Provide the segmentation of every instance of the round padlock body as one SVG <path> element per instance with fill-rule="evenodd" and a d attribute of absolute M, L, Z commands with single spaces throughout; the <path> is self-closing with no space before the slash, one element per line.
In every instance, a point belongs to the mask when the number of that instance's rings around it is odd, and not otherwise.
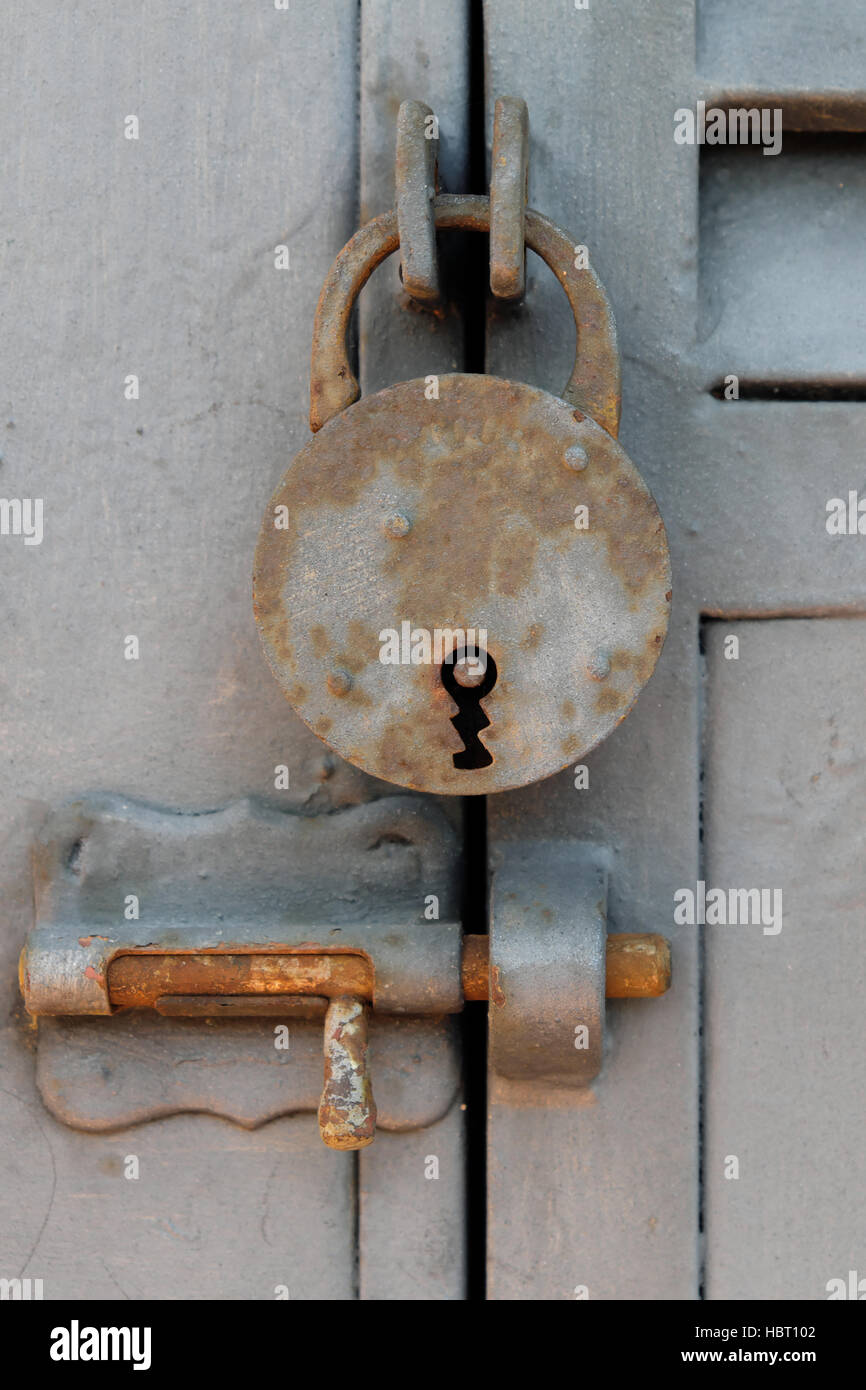
<path fill-rule="evenodd" d="M 534 782 L 578 761 L 625 717 L 655 667 L 666 633 L 671 595 L 669 557 L 664 527 L 651 494 L 618 443 L 594 421 L 543 390 L 487 376 L 458 374 L 438 378 L 438 390 L 423 380 L 404 382 L 361 400 L 333 418 L 295 458 L 270 501 L 256 551 L 253 606 L 268 660 L 289 701 L 314 732 L 342 756 L 374 776 L 402 786 L 443 794 L 489 793 Z M 466 662 L 487 663 L 485 676 L 456 687 L 454 676 Z"/>

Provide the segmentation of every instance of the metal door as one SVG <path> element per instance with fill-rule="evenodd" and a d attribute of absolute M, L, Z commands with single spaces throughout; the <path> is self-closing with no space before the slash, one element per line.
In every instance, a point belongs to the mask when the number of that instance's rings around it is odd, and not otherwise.
<path fill-rule="evenodd" d="M 866 20 L 854 1 L 749 5 L 743 0 L 586 1 L 294 0 L 230 5 L 119 2 L 95 18 L 87 6 L 49 2 L 7 17 L 2 97 L 5 113 L 4 498 L 43 500 L 41 539 L 5 525 L 0 550 L 5 582 L 2 1125 L 0 1131 L 1 1277 L 42 1280 L 46 1299 L 823 1299 L 866 1260 L 854 1200 L 864 1178 L 859 1114 L 862 846 L 866 570 L 858 530 L 866 343 L 862 78 Z M 19 1003 L 15 961 L 32 914 L 30 850 L 44 817 L 66 800 L 95 790 L 192 813 L 253 796 L 307 815 L 358 805 L 394 792 L 335 757 L 292 714 L 262 662 L 250 613 L 249 570 L 263 503 L 307 433 L 308 354 L 315 301 L 328 265 L 359 224 L 393 204 L 394 123 L 402 99 L 423 99 L 439 115 L 443 186 L 485 191 L 493 101 L 503 93 L 524 97 L 531 115 L 530 201 L 584 245 L 614 304 L 624 368 L 622 441 L 652 488 L 666 523 L 674 565 L 674 617 L 659 668 L 628 721 L 587 760 L 588 787 L 570 771 L 526 789 L 443 809 L 465 844 L 464 922 L 482 929 L 488 853 L 507 855 L 516 841 L 594 842 L 608 859 L 612 930 L 664 932 L 673 941 L 674 987 L 665 1000 L 611 1004 L 604 1072 L 585 1096 L 484 1077 L 484 1018 L 469 1009 L 462 1028 L 463 1077 L 436 1123 L 380 1136 L 358 1156 L 323 1150 L 312 1114 L 285 1115 L 250 1130 L 213 1115 L 182 1113 L 103 1133 L 61 1124 L 34 1087 L 34 1036 Z M 363 391 L 437 371 L 483 370 L 557 390 L 574 341 L 555 280 L 530 256 L 526 299 L 518 309 L 487 309 L 485 251 L 466 244 L 452 254 L 453 301 L 435 315 L 408 306 L 391 263 L 378 272 L 361 299 L 357 347 Z M 677 112 L 780 109 L 782 149 L 678 142 Z M 705 926 L 677 919 L 677 907 L 700 886 L 779 893 L 780 921 Z M 855 527 L 828 529 L 835 498 Z"/>

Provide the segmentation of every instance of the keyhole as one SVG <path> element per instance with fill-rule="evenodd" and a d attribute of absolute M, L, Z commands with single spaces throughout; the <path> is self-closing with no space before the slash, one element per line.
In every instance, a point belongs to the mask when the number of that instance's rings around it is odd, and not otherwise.
<path fill-rule="evenodd" d="M 492 690 L 497 678 L 497 670 L 494 660 L 482 649 L 475 646 L 455 649 L 443 663 L 441 670 L 441 678 L 446 690 L 459 709 L 451 721 L 464 742 L 464 748 L 452 756 L 455 769 L 474 770 L 489 766 L 493 761 L 492 755 L 479 738 L 480 732 L 491 724 L 479 702 Z"/>

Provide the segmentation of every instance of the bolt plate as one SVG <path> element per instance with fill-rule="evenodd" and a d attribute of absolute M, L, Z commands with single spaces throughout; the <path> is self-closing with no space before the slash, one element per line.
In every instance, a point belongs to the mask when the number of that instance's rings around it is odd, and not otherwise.
<path fill-rule="evenodd" d="M 374 961 L 384 1014 L 371 1020 L 371 1065 L 381 1128 L 408 1129 L 432 1123 L 448 1110 L 459 1082 L 458 1031 L 438 1014 L 460 1006 L 460 858 L 453 830 L 440 808 L 417 797 L 385 796 L 373 802 L 310 816 L 245 799 L 220 809 L 185 813 L 106 794 L 78 797 L 50 814 L 33 847 L 35 916 L 23 949 L 21 975 L 26 1007 L 39 1016 L 37 1081 L 46 1106 L 64 1123 L 89 1130 L 108 1130 L 174 1113 L 206 1111 L 252 1127 L 280 1115 L 317 1109 L 323 1081 L 322 1024 L 298 1018 L 299 996 L 278 1003 L 260 996 L 266 1017 L 225 1017 L 224 998 L 198 995 L 201 1017 L 163 1017 L 134 1007 L 113 1011 L 105 985 L 116 957 L 145 950 L 163 953 L 224 953 L 228 946 L 259 957 L 289 938 L 303 950 L 353 947 Z M 141 920 L 125 920 L 126 893 L 140 897 Z M 437 896 L 442 920 L 429 922 L 424 915 L 426 894 Z M 275 1024 L 290 1026 L 290 1050 L 275 1049 Z"/>
<path fill-rule="evenodd" d="M 424 380 L 405 382 L 365 398 L 331 420 L 296 457 L 268 505 L 256 554 L 253 604 L 268 660 L 287 697 L 312 730 L 345 758 L 371 774 L 406 787 L 446 794 L 488 793 L 534 782 L 581 758 L 624 718 L 654 668 L 666 634 L 670 601 L 670 566 L 665 531 L 653 498 L 621 447 L 595 422 L 543 390 L 487 376 L 454 375 L 439 377 L 439 400 L 426 400 Z M 494 761 L 484 768 L 462 769 L 452 763 L 464 744 L 450 720 L 457 711 L 435 664 L 384 664 L 380 659 L 385 629 L 401 634 L 404 623 L 429 633 L 485 628 L 498 679 L 481 705 L 491 723 L 479 735 Z M 589 529 L 575 528 L 575 507 L 588 507 Z"/>

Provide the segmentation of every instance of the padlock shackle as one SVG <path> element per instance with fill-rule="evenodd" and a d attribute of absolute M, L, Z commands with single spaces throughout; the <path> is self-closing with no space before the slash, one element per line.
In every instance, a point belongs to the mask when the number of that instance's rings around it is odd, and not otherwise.
<path fill-rule="evenodd" d="M 620 411 L 620 366 L 613 315 L 605 291 L 592 268 L 576 269 L 574 263 L 575 242 L 563 229 L 532 209 L 525 210 L 525 244 L 545 261 L 562 285 L 573 312 L 577 337 L 576 359 L 561 398 L 598 422 L 613 438 L 617 436 Z M 360 388 L 348 362 L 347 337 L 350 318 L 357 295 L 377 267 L 400 246 L 396 210 L 390 210 L 363 226 L 339 253 L 324 282 L 317 306 L 312 342 L 310 427 L 314 432 L 360 398 Z M 490 199 L 481 195 L 439 195 L 435 201 L 435 221 L 438 230 L 459 229 L 489 233 Z"/>

